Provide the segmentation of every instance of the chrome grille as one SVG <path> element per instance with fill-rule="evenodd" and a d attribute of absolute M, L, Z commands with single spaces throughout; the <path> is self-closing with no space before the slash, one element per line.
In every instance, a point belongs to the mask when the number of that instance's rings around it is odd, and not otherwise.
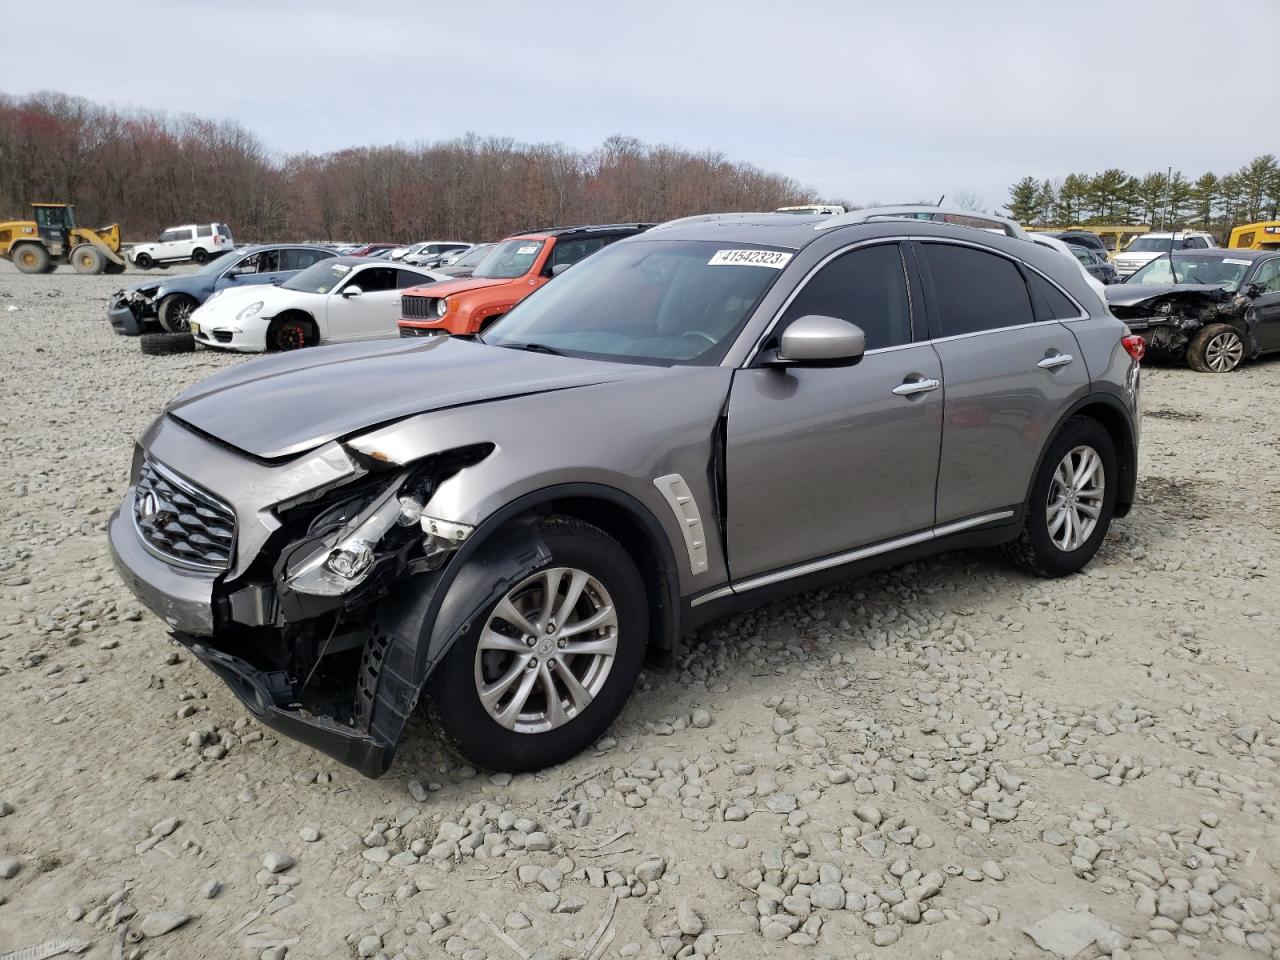
<path fill-rule="evenodd" d="M 235 516 L 231 508 L 196 486 L 179 478 L 153 461 L 144 459 L 134 495 L 134 522 L 144 543 L 152 552 L 173 563 L 210 570 L 224 570 L 230 566 L 235 539 Z"/>
<path fill-rule="evenodd" d="M 401 299 L 402 303 L 402 317 L 406 319 L 421 320 L 433 320 L 438 319 L 435 313 L 437 298 L 426 297 L 411 295 L 403 295 Z"/>

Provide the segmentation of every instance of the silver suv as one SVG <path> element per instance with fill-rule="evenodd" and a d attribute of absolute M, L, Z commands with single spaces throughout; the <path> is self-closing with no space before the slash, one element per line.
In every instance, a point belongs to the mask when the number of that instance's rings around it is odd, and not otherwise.
<path fill-rule="evenodd" d="M 668 660 L 683 633 L 734 608 L 955 547 L 998 546 L 1034 574 L 1059 577 L 1081 569 L 1135 497 L 1141 344 L 1109 313 L 1073 259 L 1013 235 L 875 210 L 838 215 L 736 214 L 678 220 L 604 249 L 532 295 L 482 336 L 346 344 L 261 359 L 220 373 L 180 395 L 139 440 L 127 495 L 108 528 L 120 575 L 185 646 L 226 681 L 258 719 L 374 777 L 387 770 L 410 715 L 423 700 L 444 739 L 475 765 L 521 771 L 561 762 L 599 737 L 621 710 L 646 659 Z"/>

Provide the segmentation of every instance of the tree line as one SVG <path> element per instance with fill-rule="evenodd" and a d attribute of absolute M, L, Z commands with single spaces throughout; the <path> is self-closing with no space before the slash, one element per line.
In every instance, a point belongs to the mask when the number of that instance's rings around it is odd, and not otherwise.
<path fill-rule="evenodd" d="M 559 144 L 525 144 L 506 138 L 470 135 L 448 141 L 347 149 L 325 154 L 273 155 L 257 137 L 238 124 L 148 111 L 123 111 L 62 94 L 45 92 L 17 98 L 0 93 L 0 219 L 28 219 L 30 201 L 75 202 L 80 223 L 96 227 L 118 221 L 127 240 L 145 239 L 172 225 L 191 222 L 227 222 L 239 240 L 295 239 L 412 241 L 429 238 L 491 240 L 520 230 L 573 223 L 658 221 L 705 212 L 770 209 L 807 200 L 811 194 L 792 179 L 723 157 L 614 135 L 593 150 L 578 151 Z"/>
<path fill-rule="evenodd" d="M 1029 175 L 1010 186 L 1009 215 L 1025 224 L 1070 226 L 1079 224 L 1132 223 L 1170 229 L 1199 228 L 1225 236 L 1232 226 L 1280 217 L 1280 165 L 1273 154 L 1264 154 L 1251 160 L 1238 170 L 1223 174 L 1207 172 L 1192 180 L 1179 171 L 1134 175 L 1113 167 L 1096 174 L 1074 173 L 1058 180 L 1039 180 Z"/>

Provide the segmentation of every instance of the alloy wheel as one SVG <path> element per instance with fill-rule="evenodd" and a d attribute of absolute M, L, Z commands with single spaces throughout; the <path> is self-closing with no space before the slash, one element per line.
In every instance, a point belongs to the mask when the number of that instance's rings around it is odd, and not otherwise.
<path fill-rule="evenodd" d="M 524 579 L 506 594 L 485 623 L 476 648 L 474 675 L 477 695 L 487 714 L 503 727 L 518 733 L 542 733 L 559 728 L 581 714 L 605 686 L 617 652 L 618 620 L 613 600 L 601 582 L 577 568 L 557 567 L 543 570 Z"/>
<path fill-rule="evenodd" d="M 1048 532 L 1051 540 L 1058 549 L 1068 553 L 1079 549 L 1093 534 L 1102 511 L 1105 492 L 1105 471 L 1100 455 L 1091 446 L 1077 446 L 1066 454 L 1055 469 L 1049 490 L 1046 507 Z"/>
<path fill-rule="evenodd" d="M 1220 333 L 1210 339 L 1205 348 L 1205 360 L 1208 367 L 1215 373 L 1230 372 L 1238 366 L 1243 358 L 1244 345 L 1237 332 L 1228 330 Z"/>

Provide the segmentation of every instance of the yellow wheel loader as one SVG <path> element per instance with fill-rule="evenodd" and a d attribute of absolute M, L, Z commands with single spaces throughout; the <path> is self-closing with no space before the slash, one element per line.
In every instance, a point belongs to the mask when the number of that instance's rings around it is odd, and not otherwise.
<path fill-rule="evenodd" d="M 120 253 L 121 241 L 119 225 L 115 224 L 96 230 L 78 227 L 76 223 L 74 205 L 58 203 L 32 203 L 32 220 L 19 220 L 0 222 L 0 256 L 13 262 L 21 272 L 31 274 L 52 272 L 59 263 L 70 263 L 79 274 L 124 273 L 125 262 Z"/>

